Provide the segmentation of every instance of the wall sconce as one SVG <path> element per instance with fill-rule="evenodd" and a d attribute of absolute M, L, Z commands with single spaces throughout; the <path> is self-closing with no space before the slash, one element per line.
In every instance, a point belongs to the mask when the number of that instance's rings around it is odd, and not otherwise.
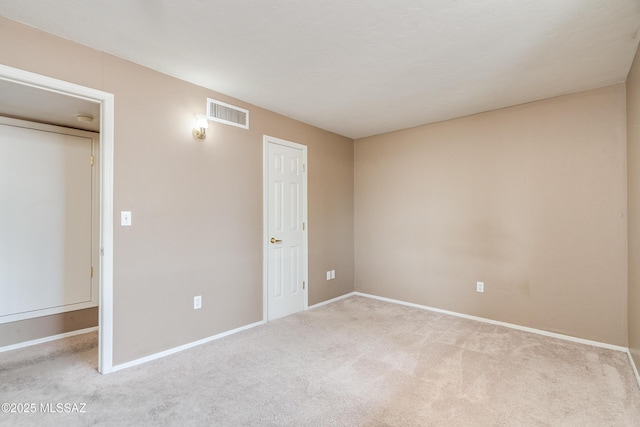
<path fill-rule="evenodd" d="M 196 114 L 196 121 L 195 126 L 193 129 L 193 134 L 196 138 L 200 139 L 204 139 L 206 136 L 206 130 L 208 127 L 208 120 L 206 116 L 202 114 Z"/>

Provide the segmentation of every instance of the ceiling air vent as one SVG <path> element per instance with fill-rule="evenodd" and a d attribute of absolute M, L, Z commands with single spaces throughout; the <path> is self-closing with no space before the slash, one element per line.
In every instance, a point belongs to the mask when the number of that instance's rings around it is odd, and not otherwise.
<path fill-rule="evenodd" d="M 207 98 L 207 118 L 214 121 L 247 129 L 249 129 L 249 111 L 226 103 L 209 98 Z"/>

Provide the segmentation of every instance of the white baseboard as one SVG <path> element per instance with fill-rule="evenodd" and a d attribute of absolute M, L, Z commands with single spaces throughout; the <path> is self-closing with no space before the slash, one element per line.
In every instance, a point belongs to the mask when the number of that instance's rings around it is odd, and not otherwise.
<path fill-rule="evenodd" d="M 326 301 L 309 306 L 310 310 L 354 296 L 359 296 L 430 311 L 501 326 L 546 336 L 627 353 L 636 379 L 640 388 L 640 376 L 629 349 L 625 347 L 589 340 L 518 325 L 455 312 L 389 298 L 358 292 L 351 292 Z M 138 365 L 176 353 L 191 348 L 267 323 L 263 320 L 252 324 L 247 325 L 187 344 L 157 353 L 119 365 L 114 366 L 110 372 L 114 372 Z M 0 347 L 0 353 L 61 339 L 78 335 L 97 331 L 99 327 L 93 327 L 10 345 Z"/>
<path fill-rule="evenodd" d="M 637 382 L 639 387 L 640 387 L 640 375 L 637 369 L 636 365 L 629 349 L 627 349 L 627 353 Z"/>
<path fill-rule="evenodd" d="M 322 306 L 333 303 L 335 302 L 355 295 L 355 292 L 351 292 L 334 298 L 332 299 L 321 302 L 308 307 L 308 310 L 315 309 Z"/>
<path fill-rule="evenodd" d="M 0 353 L 13 350 L 31 346 L 52 341 L 65 338 L 87 333 L 98 331 L 98 327 L 92 327 L 83 329 L 55 335 L 38 339 L 23 342 L 6 346 L 0 347 Z"/>
<path fill-rule="evenodd" d="M 111 372 L 114 372 L 145 363 L 154 360 L 182 351 L 237 333 L 261 325 L 268 323 L 264 320 L 241 327 L 190 343 L 167 350 L 128 362 L 119 365 L 113 366 Z M 307 309 L 313 309 L 354 295 L 354 293 L 350 293 L 308 307 Z"/>
<path fill-rule="evenodd" d="M 628 348 L 624 347 L 575 337 L 518 325 L 460 313 L 436 308 L 402 301 L 354 291 L 354 295 L 370 298 L 411 307 L 449 315 L 501 326 L 528 332 L 546 336 L 584 344 L 623 352 L 628 352 Z"/>
<path fill-rule="evenodd" d="M 260 321 L 255 323 L 247 325 L 206 338 L 173 348 L 125 363 L 119 365 L 115 365 L 110 372 L 114 372 L 135 366 L 154 360 L 204 344 L 227 336 L 265 324 L 265 321 Z"/>

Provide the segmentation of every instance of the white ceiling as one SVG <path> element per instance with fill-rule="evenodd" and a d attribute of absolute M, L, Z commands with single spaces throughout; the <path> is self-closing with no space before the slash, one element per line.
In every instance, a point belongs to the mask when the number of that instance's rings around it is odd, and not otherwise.
<path fill-rule="evenodd" d="M 225 0 L 0 0 L 0 15 L 240 99 L 348 137 L 357 138 L 425 124 L 625 81 L 639 41 L 640 0 L 306 0 Z"/>

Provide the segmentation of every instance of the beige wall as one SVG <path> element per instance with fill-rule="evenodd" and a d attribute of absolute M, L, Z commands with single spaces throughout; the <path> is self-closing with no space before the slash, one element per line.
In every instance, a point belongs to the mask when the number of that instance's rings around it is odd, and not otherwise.
<path fill-rule="evenodd" d="M 626 347 L 627 250 L 625 85 L 619 85 L 358 140 L 355 144 L 355 233 L 356 291 L 363 292 Z M 485 294 L 475 291 L 476 281 L 485 281 Z"/>
<path fill-rule="evenodd" d="M 245 325 L 262 320 L 262 138 L 264 134 L 308 145 L 309 221 L 309 305 L 353 291 L 353 141 L 131 63 L 0 18 L 0 63 L 102 90 L 115 94 L 115 168 L 114 211 L 132 210 L 133 227 L 114 229 L 114 363 L 119 364 Z M 211 122 L 206 141 L 195 140 L 191 134 L 194 114 L 203 113 L 207 95 L 251 110 L 251 131 Z M 203 295 L 203 309 L 192 310 L 193 295 Z M 337 280 L 326 282 L 324 272 L 336 268 Z"/>
<path fill-rule="evenodd" d="M 638 53 L 629 74 L 627 82 L 627 131 L 628 143 L 627 147 L 628 181 L 628 209 L 629 283 L 628 301 L 629 323 L 629 348 L 637 367 L 640 367 L 640 58 L 640 53 Z"/>
<path fill-rule="evenodd" d="M 0 324 L 0 347 L 7 346 L 23 342 L 80 330 L 98 326 L 98 307 L 51 315 L 7 323 Z"/>

